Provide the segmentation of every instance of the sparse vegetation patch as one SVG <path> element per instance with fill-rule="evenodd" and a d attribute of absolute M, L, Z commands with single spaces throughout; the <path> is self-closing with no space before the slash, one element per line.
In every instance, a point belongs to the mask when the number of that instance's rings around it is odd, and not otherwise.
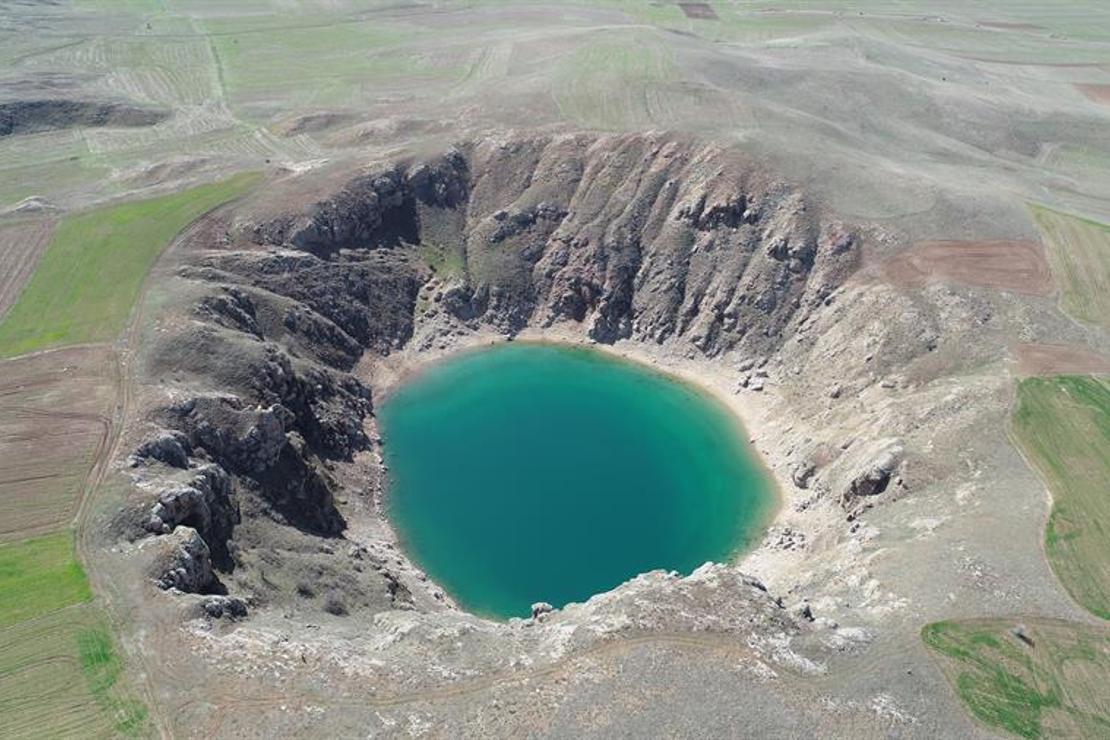
<path fill-rule="evenodd" d="M 123 666 L 100 610 L 93 604 L 77 604 L 0 629 L 0 736 L 26 738 L 57 737 L 111 737 L 144 735 L 149 728 L 147 708 L 131 694 L 123 675 Z"/>
<path fill-rule="evenodd" d="M 1110 634 L 1105 629 L 1055 620 L 1031 620 L 1023 622 L 984 619 L 940 622 L 927 625 L 921 635 L 927 646 L 942 658 L 943 670 L 972 714 L 986 724 L 1024 738 L 1057 737 L 1104 737 L 1110 730 L 1110 692 L 1104 680 L 1110 669 Z"/>
<path fill-rule="evenodd" d="M 119 683 L 123 670 L 123 664 L 116 652 L 110 632 L 103 626 L 98 625 L 78 632 L 76 638 L 81 669 L 91 692 L 99 706 L 112 720 L 114 730 L 123 736 L 135 736 L 144 728 L 148 714 L 147 709 L 141 702 L 120 693 Z"/>
<path fill-rule="evenodd" d="M 674 61 L 669 50 L 653 42 L 653 37 L 646 34 L 608 35 L 604 40 L 583 46 L 559 64 L 553 84 L 553 93 L 558 107 L 565 116 L 586 125 L 612 129 L 638 124 L 647 125 L 666 123 L 672 119 L 672 96 L 666 85 L 675 75 Z"/>

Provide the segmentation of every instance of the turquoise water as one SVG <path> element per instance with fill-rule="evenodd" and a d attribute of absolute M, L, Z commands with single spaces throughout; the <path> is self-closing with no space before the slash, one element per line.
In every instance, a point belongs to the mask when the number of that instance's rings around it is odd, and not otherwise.
<path fill-rule="evenodd" d="M 610 589 L 641 572 L 661 568 L 687 573 L 708 560 L 723 561 L 758 538 L 773 506 L 773 488 L 749 452 L 737 423 L 726 409 L 693 388 L 645 368 L 583 349 L 555 345 L 515 343 L 456 356 L 425 371 L 390 396 L 378 411 L 390 473 L 389 514 L 408 554 L 465 608 L 492 617 L 528 616 L 532 602 L 547 601 L 558 607 Z"/>

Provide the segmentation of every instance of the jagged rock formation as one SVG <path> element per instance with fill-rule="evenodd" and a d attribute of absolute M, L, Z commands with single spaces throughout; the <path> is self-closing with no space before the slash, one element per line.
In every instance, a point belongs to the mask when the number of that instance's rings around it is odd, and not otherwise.
<path fill-rule="evenodd" d="M 158 586 L 163 589 L 175 589 L 189 593 L 204 593 L 209 591 L 216 582 L 211 562 L 211 554 L 205 539 L 193 528 L 186 526 L 179 526 L 159 541 L 159 549 L 150 572 Z"/>
<path fill-rule="evenodd" d="M 166 406 L 155 417 L 161 430 L 133 453 L 135 475 L 160 491 L 145 515 L 145 530 L 182 539 L 157 576 L 158 584 L 186 591 L 211 589 L 216 577 L 248 564 L 259 569 L 258 590 L 272 589 L 289 551 L 313 574 L 295 587 L 302 598 L 323 598 L 323 610 L 339 617 L 360 604 L 361 577 L 304 554 L 341 535 L 346 525 L 336 506 L 334 470 L 371 445 L 363 423 L 373 412 L 370 391 L 352 372 L 364 352 L 384 355 L 410 342 L 418 323 L 442 334 L 492 328 L 510 335 L 528 326 L 575 325 L 601 343 L 622 339 L 678 344 L 710 358 L 733 350 L 754 358 L 773 353 L 797 325 L 822 308 L 857 263 L 853 234 L 787 187 L 765 177 L 751 161 L 728 149 L 664 135 L 570 136 L 478 141 L 420 163 L 405 162 L 354 174 L 321 198 L 318 189 L 302 207 L 288 192 L 273 195 L 281 210 L 241 211 L 222 242 L 196 244 L 178 275 L 189 298 L 188 314 L 147 353 L 151 377 L 181 376 L 190 396 Z M 392 570 L 377 562 L 372 581 L 393 609 L 413 606 L 412 592 Z M 244 534 L 263 519 L 284 529 Z M 807 485 L 813 470 L 798 474 L 799 486 Z"/>
<path fill-rule="evenodd" d="M 259 242 L 326 255 L 346 249 L 374 249 L 394 245 L 398 237 L 416 245 L 430 233 L 436 242 L 456 244 L 464 256 L 464 274 L 445 276 L 452 282 L 440 301 L 444 309 L 461 320 L 482 322 L 512 332 L 531 324 L 549 325 L 564 320 L 583 322 L 589 335 L 603 343 L 628 338 L 661 343 L 677 335 L 711 356 L 744 343 L 765 351 L 774 347 L 788 323 L 819 306 L 855 266 L 857 256 L 850 233 L 838 222 L 823 219 L 799 194 L 760 175 L 756 166 L 731 150 L 660 136 L 591 137 L 583 135 L 480 143 L 406 170 L 400 167 L 351 179 L 336 193 L 296 214 L 284 214 L 240 227 Z"/>

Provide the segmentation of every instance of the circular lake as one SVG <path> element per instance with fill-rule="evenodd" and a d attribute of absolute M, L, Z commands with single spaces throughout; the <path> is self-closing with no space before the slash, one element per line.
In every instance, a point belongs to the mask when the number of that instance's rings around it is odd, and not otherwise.
<path fill-rule="evenodd" d="M 612 588 L 642 572 L 662 568 L 688 573 L 706 561 L 726 561 L 758 540 L 774 506 L 773 486 L 749 451 L 738 421 L 721 404 L 690 386 L 646 368 L 585 349 L 546 344 L 514 343 L 462 354 L 422 371 L 385 400 L 378 412 L 390 474 L 387 507 L 407 553 L 465 608 L 490 617 L 528 616 L 532 602 L 545 601 L 560 606 Z"/>

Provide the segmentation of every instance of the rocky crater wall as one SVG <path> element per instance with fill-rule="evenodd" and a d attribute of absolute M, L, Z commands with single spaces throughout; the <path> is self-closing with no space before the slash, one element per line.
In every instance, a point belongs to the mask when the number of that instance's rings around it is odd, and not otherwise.
<path fill-rule="evenodd" d="M 131 501 L 129 537 L 166 538 L 150 574 L 160 588 L 205 594 L 230 594 L 244 604 L 285 603 L 293 591 L 334 614 L 354 609 L 441 608 L 448 600 L 432 587 L 424 606 L 405 582 L 415 571 L 403 558 L 375 556 L 364 546 L 344 541 L 348 524 L 336 500 L 350 496 L 352 470 L 365 470 L 373 446 L 373 396 L 358 368 L 361 361 L 479 331 L 512 335 L 531 327 L 565 327 L 603 344 L 624 340 L 674 348 L 690 357 L 746 357 L 754 388 L 767 373 L 754 372 L 809 320 L 825 310 L 859 261 L 858 236 L 736 151 L 667 135 L 614 136 L 570 135 L 481 140 L 424 160 L 399 162 L 354 173 L 335 186 L 307 190 L 298 178 L 273 185 L 264 198 L 237 211 L 220 234 L 191 242 L 176 275 L 174 318 L 144 357 L 148 378 L 174 377 L 172 399 L 151 414 L 151 431 L 131 455 L 131 472 L 143 494 Z M 890 455 L 868 468 L 846 496 L 869 496 L 884 490 L 898 460 Z M 799 487 L 807 487 L 814 470 L 798 471 Z M 372 568 L 350 567 L 369 558 Z"/>

